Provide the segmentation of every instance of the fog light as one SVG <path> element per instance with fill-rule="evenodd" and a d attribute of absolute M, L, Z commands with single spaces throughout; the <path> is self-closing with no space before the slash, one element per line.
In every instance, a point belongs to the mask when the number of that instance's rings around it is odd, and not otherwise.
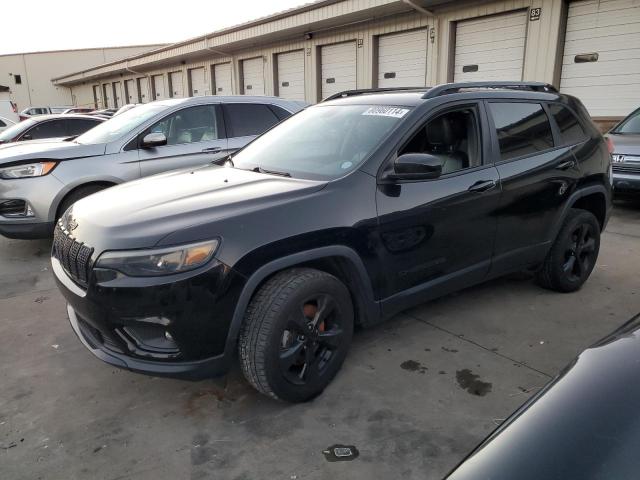
<path fill-rule="evenodd" d="M 15 199 L 0 202 L 0 215 L 10 218 L 29 217 L 33 217 L 34 213 L 32 207 L 25 200 Z"/>

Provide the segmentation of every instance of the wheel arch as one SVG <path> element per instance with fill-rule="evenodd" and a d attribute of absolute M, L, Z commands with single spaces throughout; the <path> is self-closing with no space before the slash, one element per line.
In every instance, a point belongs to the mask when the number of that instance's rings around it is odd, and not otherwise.
<path fill-rule="evenodd" d="M 359 255 L 351 248 L 341 245 L 322 247 L 310 250 L 298 252 L 272 261 L 258 268 L 247 280 L 237 301 L 232 318 L 225 347 L 225 357 L 235 351 L 240 329 L 246 309 L 255 293 L 268 279 L 278 272 L 295 267 L 314 268 L 332 274 L 342 281 L 349 291 L 352 298 L 356 315 L 356 324 L 367 324 L 376 323 L 381 317 L 379 305 L 374 296 L 371 280 Z"/>
<path fill-rule="evenodd" d="M 605 229 L 608 219 L 611 202 L 611 197 L 610 193 L 603 185 L 595 184 L 581 187 L 574 192 L 565 203 L 564 207 L 555 222 L 550 240 L 554 240 L 558 234 L 567 215 L 570 209 L 574 208 L 578 208 L 586 210 L 594 214 L 598 220 L 601 230 Z"/>
<path fill-rule="evenodd" d="M 52 204 L 50 212 L 54 214 L 53 221 L 56 222 L 62 213 L 60 209 L 65 200 L 74 193 L 83 188 L 94 186 L 102 186 L 105 188 L 109 188 L 122 182 L 111 180 L 93 180 L 75 185 L 61 193 Z"/>

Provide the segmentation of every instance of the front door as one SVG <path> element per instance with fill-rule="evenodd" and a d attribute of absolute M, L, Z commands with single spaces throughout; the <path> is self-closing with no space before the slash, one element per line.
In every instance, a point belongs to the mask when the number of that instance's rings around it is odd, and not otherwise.
<path fill-rule="evenodd" d="M 480 281 L 485 278 L 490 266 L 496 229 L 496 212 L 501 194 L 497 169 L 486 161 L 486 117 L 481 114 L 483 106 L 477 103 L 450 106 L 431 114 L 397 153 L 428 153 L 439 158 L 442 164 L 442 175 L 436 179 L 379 185 L 376 198 L 379 216 L 380 248 L 388 274 L 386 284 L 386 300 L 383 304 L 384 314 L 391 314 L 415 304 Z"/>
<path fill-rule="evenodd" d="M 539 262 L 543 259 L 552 240 L 555 222 L 559 211 L 575 188 L 580 177 L 580 171 L 570 146 L 562 146 L 562 142 L 554 140 L 554 133 L 545 107 L 538 102 L 506 101 L 489 101 L 487 105 L 489 121 L 493 123 L 492 130 L 494 149 L 497 153 L 496 163 L 502 187 L 502 196 L 498 216 L 498 223 L 492 273 L 496 275 Z"/>
<path fill-rule="evenodd" d="M 141 137 L 149 133 L 163 133 L 167 139 L 167 144 L 159 147 L 139 149 L 139 154 L 141 175 L 145 176 L 176 169 L 198 166 L 221 160 L 227 155 L 227 141 L 222 124 L 218 105 L 209 104 L 190 107 L 185 108 L 172 113 L 152 126 L 143 133 Z"/>

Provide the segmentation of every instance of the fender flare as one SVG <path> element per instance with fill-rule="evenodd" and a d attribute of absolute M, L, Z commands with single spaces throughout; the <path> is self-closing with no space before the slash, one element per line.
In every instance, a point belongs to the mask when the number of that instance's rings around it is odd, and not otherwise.
<path fill-rule="evenodd" d="M 573 192 L 565 203 L 563 209 L 557 217 L 553 226 L 551 238 L 551 242 L 555 240 L 569 211 L 580 198 L 596 193 L 600 193 L 605 197 L 605 202 L 610 203 L 610 195 L 606 188 L 602 185 L 598 184 L 594 184 L 580 188 Z M 603 227 L 606 225 L 606 217 Z M 606 208 L 607 214 L 610 209 Z"/>
<path fill-rule="evenodd" d="M 360 291 L 364 293 L 363 303 L 366 310 L 366 315 L 378 319 L 380 315 L 379 303 L 375 299 L 370 278 L 359 255 L 352 248 L 342 245 L 334 245 L 298 252 L 272 261 L 262 266 L 251 274 L 244 286 L 236 304 L 230 325 L 225 346 L 225 357 L 229 358 L 237 349 L 236 345 L 244 315 L 250 301 L 258 287 L 267 277 L 281 270 L 306 262 L 331 257 L 340 257 L 350 262 L 357 273 Z"/>

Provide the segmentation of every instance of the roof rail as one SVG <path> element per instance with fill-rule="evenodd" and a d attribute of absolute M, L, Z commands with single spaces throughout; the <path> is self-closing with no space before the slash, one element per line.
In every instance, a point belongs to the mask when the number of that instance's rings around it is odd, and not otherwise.
<path fill-rule="evenodd" d="M 483 81 L 479 82 L 463 82 L 442 84 L 432 88 L 422 96 L 423 99 L 433 98 L 442 95 L 455 92 L 462 89 L 471 88 L 486 88 L 522 90 L 526 90 L 538 92 L 544 92 L 557 93 L 557 89 L 552 85 L 547 83 L 539 82 L 505 81 Z"/>
<path fill-rule="evenodd" d="M 339 98 L 344 98 L 352 96 L 367 94 L 383 93 L 387 92 L 404 91 L 424 91 L 429 89 L 430 87 L 423 87 L 393 87 L 381 88 L 359 89 L 348 90 L 336 93 L 330 96 L 323 100 L 323 102 L 333 100 Z"/>

